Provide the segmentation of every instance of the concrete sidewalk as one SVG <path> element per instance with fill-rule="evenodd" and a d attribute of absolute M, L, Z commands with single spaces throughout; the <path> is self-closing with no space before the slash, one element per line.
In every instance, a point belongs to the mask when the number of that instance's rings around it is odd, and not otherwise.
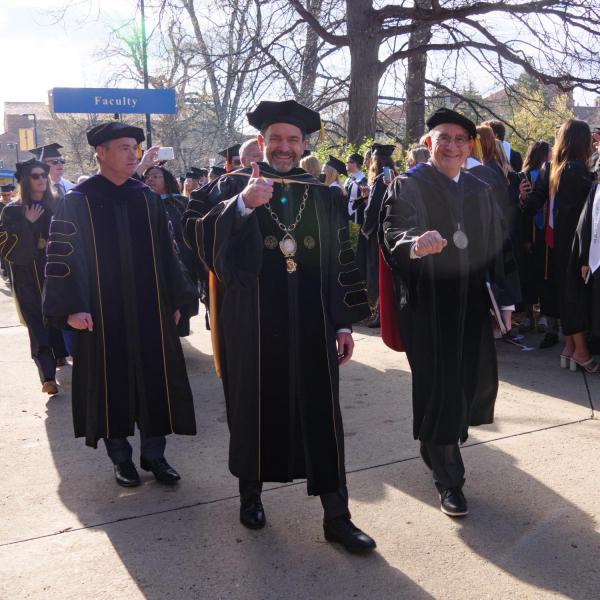
<path fill-rule="evenodd" d="M 559 370 L 558 349 L 525 353 L 499 342 L 501 384 L 495 424 L 474 429 L 464 451 L 470 516 L 452 521 L 439 511 L 437 495 L 412 437 L 410 374 L 405 356 L 386 349 L 377 335 L 368 329 L 357 328 L 355 361 L 343 368 L 341 388 L 352 512 L 355 522 L 377 540 L 378 551 L 367 557 L 353 557 L 323 540 L 320 501 L 306 496 L 305 484 L 270 485 L 263 496 L 268 522 L 264 531 L 251 532 L 239 525 L 236 481 L 227 470 L 228 435 L 221 386 L 213 371 L 210 341 L 201 317 L 191 322 L 195 333 L 183 342 L 196 403 L 199 432 L 195 438 L 170 437 L 166 455 L 184 477 L 177 489 L 162 487 L 144 472 L 144 486 L 130 490 L 117 487 L 103 447 L 95 451 L 73 438 L 69 394 L 70 366 L 59 370 L 60 395 L 50 398 L 42 394 L 35 367 L 29 356 L 27 332 L 19 323 L 7 290 L 0 284 L 0 465 L 4 476 L 0 496 L 0 599 L 139 598 L 264 599 L 539 598 L 559 597 L 585 599 L 600 598 L 600 423 L 592 417 L 600 405 L 600 378 Z"/>

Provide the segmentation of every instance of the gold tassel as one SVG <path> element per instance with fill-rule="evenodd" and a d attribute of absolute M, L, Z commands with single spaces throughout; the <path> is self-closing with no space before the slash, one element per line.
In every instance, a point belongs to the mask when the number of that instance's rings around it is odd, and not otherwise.
<path fill-rule="evenodd" d="M 321 119 L 320 124 L 320 129 L 319 134 L 318 143 L 322 143 L 324 141 L 325 137 L 325 129 L 323 121 Z"/>

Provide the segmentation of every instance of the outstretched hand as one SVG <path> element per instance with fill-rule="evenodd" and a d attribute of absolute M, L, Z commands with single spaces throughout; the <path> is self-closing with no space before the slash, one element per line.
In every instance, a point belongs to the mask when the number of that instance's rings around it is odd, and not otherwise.
<path fill-rule="evenodd" d="M 448 243 L 447 240 L 442 237 L 438 231 L 428 231 L 417 238 L 414 248 L 415 256 L 422 257 L 431 254 L 441 253 Z"/>
<path fill-rule="evenodd" d="M 242 192 L 242 198 L 246 207 L 252 209 L 263 205 L 270 201 L 273 194 L 273 181 L 260 176 L 260 170 L 256 162 L 251 162 L 252 171 L 251 176 L 246 186 Z"/>

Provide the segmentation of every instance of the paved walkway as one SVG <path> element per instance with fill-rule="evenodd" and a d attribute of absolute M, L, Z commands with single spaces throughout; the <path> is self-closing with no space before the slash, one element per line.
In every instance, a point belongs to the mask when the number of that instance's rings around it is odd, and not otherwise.
<path fill-rule="evenodd" d="M 227 429 L 220 383 L 213 372 L 209 338 L 199 317 L 193 321 L 194 334 L 183 342 L 196 402 L 199 436 L 170 438 L 166 455 L 184 477 L 177 489 L 163 488 L 145 473 L 142 487 L 128 490 L 115 486 L 111 468 L 102 448 L 95 452 L 73 438 L 69 395 L 70 366 L 59 370 L 60 394 L 49 399 L 41 393 L 35 368 L 29 356 L 26 330 L 19 325 L 8 291 L 0 284 L 0 469 L 4 475 L 0 495 L 0 599 L 38 598 L 42 599 L 185 598 L 241 600 L 279 599 L 530 598 L 564 597 L 588 600 L 600 597 L 600 426 L 593 411 L 600 408 L 600 379 L 558 369 L 558 349 L 526 353 L 499 343 L 501 386 L 494 425 L 473 429 L 463 453 L 467 471 L 466 493 L 472 514 L 461 520 L 452 520 L 439 512 L 437 496 L 411 435 L 410 376 L 405 356 L 388 350 L 369 329 L 357 328 L 355 361 L 343 368 L 341 384 L 352 512 L 355 522 L 378 540 L 378 551 L 367 557 L 353 557 L 323 540 L 319 499 L 307 497 L 304 482 L 269 486 L 263 496 L 269 524 L 262 532 L 247 531 L 239 523 L 235 481 L 227 471 Z"/>

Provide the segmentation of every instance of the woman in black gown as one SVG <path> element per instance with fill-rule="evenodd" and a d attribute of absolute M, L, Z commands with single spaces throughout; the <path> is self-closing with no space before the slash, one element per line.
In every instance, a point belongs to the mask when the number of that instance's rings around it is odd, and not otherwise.
<path fill-rule="evenodd" d="M 30 341 L 31 355 L 37 367 L 42 385 L 42 391 L 51 395 L 59 392 L 55 379 L 57 361 L 64 366 L 67 353 L 60 330 L 44 325 L 42 313 L 42 295 L 46 257 L 46 246 L 49 233 L 49 226 L 55 202 L 48 184 L 49 166 L 35 159 L 17 164 L 16 177 L 19 184 L 18 199 L 9 203 L 2 212 L 0 219 L 0 253 L 11 269 L 14 296 L 22 321 L 27 327 Z"/>
<path fill-rule="evenodd" d="M 545 241 L 551 250 L 548 267 L 555 287 L 558 303 L 556 316 L 560 318 L 566 344 L 561 353 L 561 365 L 564 369 L 569 364 L 574 371 L 578 366 L 591 373 L 600 372 L 600 365 L 591 359 L 585 337 L 587 320 L 581 309 L 580 287 L 569 285 L 569 264 L 572 246 L 579 218 L 593 182 L 593 177 L 588 167 L 592 149 L 590 128 L 585 122 L 572 119 L 564 123 L 558 131 L 551 163 L 541 169 L 532 192 L 524 201 L 524 208 L 534 213 L 548 201 L 548 222 Z"/>

